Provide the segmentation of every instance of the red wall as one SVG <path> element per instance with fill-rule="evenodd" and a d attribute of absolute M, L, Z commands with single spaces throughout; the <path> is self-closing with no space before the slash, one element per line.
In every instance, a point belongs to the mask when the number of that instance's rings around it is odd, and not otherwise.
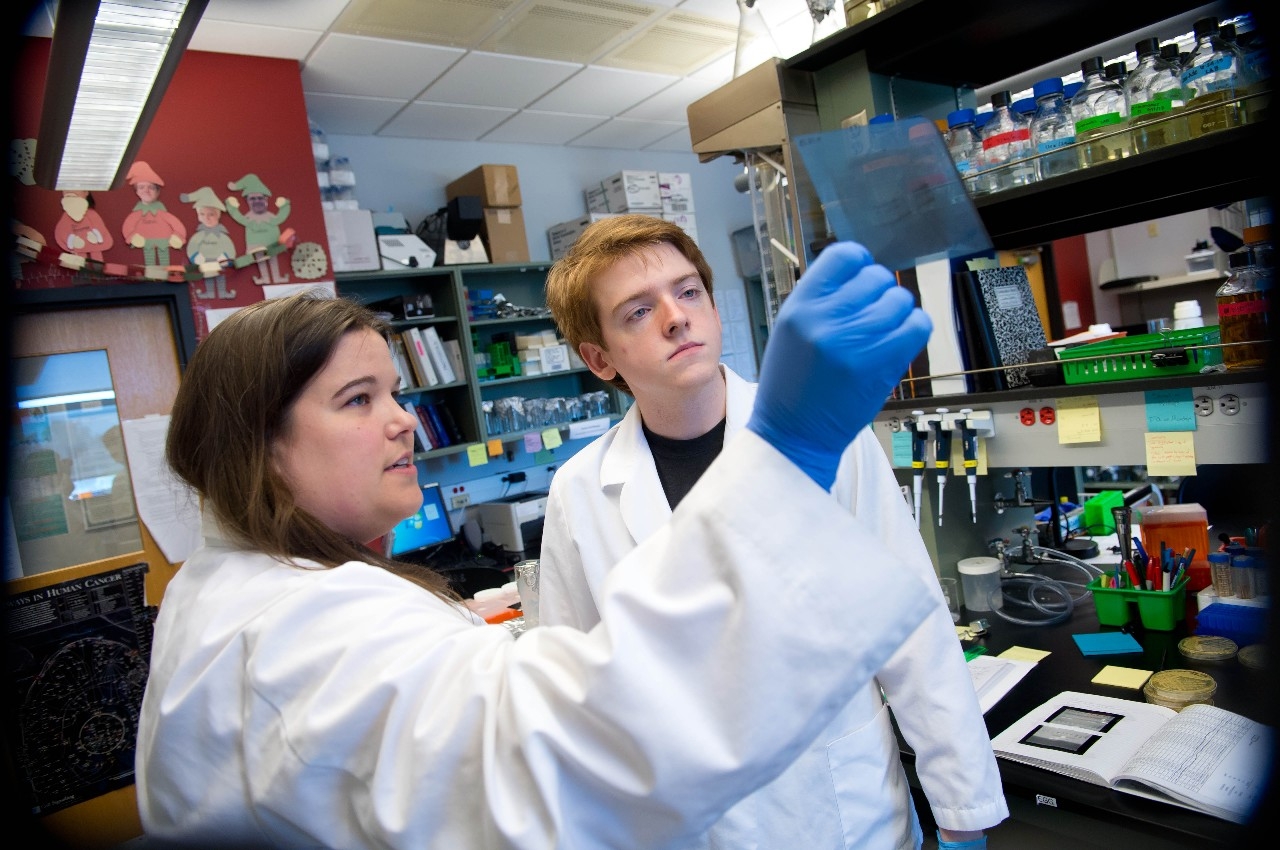
<path fill-rule="evenodd" d="M 224 203 L 231 195 L 241 200 L 241 211 L 248 209 L 241 192 L 229 189 L 227 184 L 255 173 L 271 192 L 271 212 L 278 197 L 288 198 L 292 209 L 279 228 L 295 230 L 298 243 L 318 243 L 327 259 L 328 247 L 297 61 L 190 51 L 182 59 L 136 158 L 148 163 L 165 183 L 159 199 L 193 234 L 198 222 L 193 205 L 180 201 L 180 195 L 208 185 Z M 106 277 L 99 273 L 70 271 L 45 258 L 60 251 L 53 233 L 62 215 L 61 192 L 25 184 L 11 175 L 14 219 L 41 234 L 53 252 L 42 252 L 41 259 L 24 263 L 14 284 L 21 289 L 91 284 L 129 286 L 131 278 Z M 37 137 L 50 39 L 23 39 L 15 77 L 12 128 L 14 140 Z M 244 306 L 263 298 L 257 263 L 226 271 L 226 290 L 236 294 L 231 298 L 202 297 L 210 289 L 204 281 L 173 284 L 190 286 L 198 336 L 206 334 L 205 309 Z M 103 256 L 104 261 L 141 266 L 144 252 L 127 244 L 119 228 L 138 200 L 131 184 L 116 190 L 94 193 L 94 209 L 102 216 L 116 244 Z M 307 283 L 313 278 L 299 278 L 291 267 L 292 250 L 276 257 L 281 276 L 274 282 Z M 239 255 L 245 252 L 245 229 L 224 213 L 221 219 Z M 171 251 L 170 264 L 188 263 L 185 247 Z M 332 280 L 331 270 L 319 280 Z"/>
<path fill-rule="evenodd" d="M 1084 234 L 1053 241 L 1051 247 L 1059 301 L 1057 308 L 1064 302 L 1075 301 L 1079 305 L 1080 326 L 1064 328 L 1068 335 L 1086 329 L 1096 321 L 1096 315 L 1091 282 L 1086 240 Z"/>

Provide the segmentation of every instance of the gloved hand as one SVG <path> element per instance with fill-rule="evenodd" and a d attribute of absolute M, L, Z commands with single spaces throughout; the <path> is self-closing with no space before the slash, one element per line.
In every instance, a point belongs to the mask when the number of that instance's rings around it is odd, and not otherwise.
<path fill-rule="evenodd" d="M 939 850 L 986 850 L 987 846 L 986 836 L 983 835 L 978 838 L 965 841 L 948 841 L 944 839 L 940 830 L 937 832 L 938 846 Z"/>
<path fill-rule="evenodd" d="M 803 469 L 822 488 L 830 488 L 841 453 L 862 428 L 874 420 L 893 388 L 927 341 L 933 325 L 925 313 L 915 306 L 911 292 L 899 286 L 890 270 L 874 263 L 869 251 L 858 243 L 846 242 L 828 246 L 810 267 L 780 309 L 765 352 L 754 410 L 746 425 Z"/>

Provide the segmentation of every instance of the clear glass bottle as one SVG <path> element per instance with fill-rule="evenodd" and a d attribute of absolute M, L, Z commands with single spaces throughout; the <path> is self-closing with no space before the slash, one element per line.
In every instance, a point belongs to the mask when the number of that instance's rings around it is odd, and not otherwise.
<path fill-rule="evenodd" d="M 974 131 L 979 135 L 979 150 L 977 159 L 974 165 L 974 175 L 972 179 L 972 189 L 971 194 L 976 195 L 989 194 L 992 190 L 992 175 L 987 172 L 988 166 L 981 142 L 983 130 L 993 117 L 993 113 L 990 109 L 976 112 L 974 119 Z"/>
<path fill-rule="evenodd" d="M 952 112 L 947 115 L 948 130 L 944 138 L 948 151 L 967 192 L 974 194 L 973 188 L 981 155 L 981 140 L 974 126 L 975 114 L 973 109 L 964 108 Z"/>
<path fill-rule="evenodd" d="M 1081 62 L 1084 84 L 1071 100 L 1070 106 L 1078 148 L 1080 167 L 1085 168 L 1120 159 L 1131 153 L 1130 137 L 1126 130 L 1124 95 L 1120 85 L 1105 78 L 1102 58 L 1092 57 Z"/>
<path fill-rule="evenodd" d="M 1250 24 L 1238 34 L 1237 44 L 1243 52 L 1244 77 L 1247 81 L 1247 92 L 1249 96 L 1246 105 L 1246 116 L 1250 122 L 1262 123 L 1266 120 L 1271 83 L 1269 47 L 1260 31 Z"/>
<path fill-rule="evenodd" d="M 1189 131 L 1184 113 L 1185 105 L 1180 76 L 1162 57 L 1156 38 L 1146 38 L 1136 44 L 1137 64 L 1125 79 L 1125 91 L 1129 111 L 1131 132 L 1135 153 L 1142 153 L 1188 139 Z"/>
<path fill-rule="evenodd" d="M 1029 123 L 1019 114 L 1012 109 L 1010 91 L 1001 91 L 991 95 L 992 116 L 981 132 L 984 164 L 990 175 L 991 191 L 999 191 L 1032 183 L 1036 178 L 1035 162 L 1028 159 L 1032 154 Z"/>
<path fill-rule="evenodd" d="M 1035 114 L 1030 123 L 1031 142 L 1037 158 L 1036 162 L 1040 179 L 1048 179 L 1076 170 L 1079 164 L 1076 152 L 1072 150 L 1061 150 L 1075 143 L 1074 126 L 1064 96 L 1063 85 L 1060 77 L 1052 77 L 1036 82 L 1032 88 L 1037 107 Z"/>
<path fill-rule="evenodd" d="M 1223 349 L 1223 361 L 1228 370 L 1259 368 L 1266 364 L 1269 341 L 1269 298 L 1273 272 L 1273 261 L 1269 225 L 1258 225 L 1245 229 L 1246 249 L 1234 253 L 1229 257 L 1230 275 L 1216 293 L 1220 339 L 1222 343 L 1250 343 L 1246 344 L 1226 345 Z"/>
<path fill-rule="evenodd" d="M 1216 18 L 1203 18 L 1194 23 L 1194 32 L 1197 43 L 1188 63 L 1181 72 L 1181 81 L 1187 96 L 1189 134 L 1193 138 L 1240 126 L 1246 120 L 1243 106 L 1239 98 L 1244 94 L 1238 55 L 1219 38 L 1219 26 Z"/>

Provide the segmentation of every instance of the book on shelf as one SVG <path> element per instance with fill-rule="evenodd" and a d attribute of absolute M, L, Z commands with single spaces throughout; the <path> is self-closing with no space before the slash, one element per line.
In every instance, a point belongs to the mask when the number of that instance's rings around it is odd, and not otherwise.
<path fill-rule="evenodd" d="M 441 415 L 439 403 L 433 402 L 419 404 L 419 409 L 425 411 L 433 438 L 438 437 L 437 447 L 445 447 L 455 443 L 447 428 Z"/>
<path fill-rule="evenodd" d="M 895 398 L 906 399 L 931 396 L 932 392 L 929 377 L 929 367 L 928 348 L 921 349 L 908 368 L 906 374 L 897 386 L 893 394 Z M 905 268 L 896 272 L 898 285 L 908 290 L 913 296 L 916 304 L 920 304 L 920 295 L 915 268 Z"/>
<path fill-rule="evenodd" d="M 986 314 L 987 323 L 994 339 L 1000 366 L 1013 366 L 1028 363 L 1030 351 L 1047 347 L 1047 340 L 1025 268 L 1021 266 L 1007 266 L 996 268 L 977 269 L 970 272 L 976 280 Z M 1025 369 L 1007 369 L 1002 372 L 1009 388 L 1030 385 L 1030 380 Z"/>
<path fill-rule="evenodd" d="M 434 449 L 448 445 L 443 440 L 440 434 L 436 431 L 435 426 L 430 417 L 426 404 L 421 403 L 413 406 L 413 411 L 419 422 L 429 441 L 430 448 Z"/>
<path fill-rule="evenodd" d="M 420 330 L 416 327 L 411 327 L 402 332 L 407 347 L 410 355 L 410 361 L 419 380 L 418 386 L 425 387 L 435 386 L 441 382 L 429 356 L 424 338 Z"/>
<path fill-rule="evenodd" d="M 442 424 L 449 438 L 453 443 L 458 444 L 466 442 L 457 424 L 454 416 L 450 407 L 443 402 L 435 401 L 428 404 L 435 408 L 438 417 Z"/>
<path fill-rule="evenodd" d="M 444 349 L 442 341 L 435 327 L 429 326 L 420 331 L 425 344 L 427 353 L 440 383 L 453 383 L 459 379 L 453 368 L 451 360 Z"/>
<path fill-rule="evenodd" d="M 965 368 L 962 346 L 955 314 L 955 303 L 952 292 L 952 280 L 951 261 L 945 257 L 917 264 L 914 270 L 921 308 L 929 315 L 933 324 L 933 331 L 926 346 L 930 371 L 930 391 L 933 396 L 967 393 L 971 390 L 966 375 L 956 373 L 963 372 Z"/>
<path fill-rule="evenodd" d="M 460 378 L 467 374 L 459 341 L 455 339 L 443 339 L 442 343 L 447 354 L 454 369 L 455 375 Z"/>
<path fill-rule="evenodd" d="M 1004 371 L 994 368 L 1002 365 L 993 328 L 990 322 L 976 275 L 970 271 L 958 271 L 954 276 L 954 286 L 955 314 L 962 346 L 962 353 L 967 371 L 989 369 L 993 371 L 977 371 L 968 376 L 972 392 L 987 392 L 1005 390 L 1009 385 Z"/>
<path fill-rule="evenodd" d="M 419 446 L 419 451 L 425 452 L 431 450 L 435 447 L 432 443 L 430 437 L 418 415 L 416 406 L 411 402 L 405 401 L 402 406 L 406 411 L 415 418 L 415 436 Z"/>
<path fill-rule="evenodd" d="M 410 363 L 406 344 L 403 338 L 393 334 L 389 342 L 392 359 L 403 388 L 419 386 L 417 374 Z"/>
<path fill-rule="evenodd" d="M 1178 711 L 1151 703 L 1065 691 L 1024 716 L 991 740 L 996 756 L 1137 796 L 1153 799 L 1237 823 L 1246 823 L 1260 800 L 1268 779 L 1273 729 L 1221 707 L 1194 703 Z"/>

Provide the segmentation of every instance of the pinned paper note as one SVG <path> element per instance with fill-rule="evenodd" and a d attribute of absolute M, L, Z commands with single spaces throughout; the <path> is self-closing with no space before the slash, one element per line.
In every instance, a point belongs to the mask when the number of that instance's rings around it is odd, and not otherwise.
<path fill-rule="evenodd" d="M 554 449 L 562 446 L 562 440 L 558 428 L 553 427 L 542 431 L 541 435 L 544 446 L 549 449 Z"/>
<path fill-rule="evenodd" d="M 1106 665 L 1091 681 L 1096 684 L 1108 685 L 1133 689 L 1140 689 L 1153 673 L 1149 671 L 1112 665 Z"/>
<path fill-rule="evenodd" d="M 503 447 L 501 439 L 497 438 L 493 438 L 487 441 L 487 453 L 489 457 L 500 457 L 503 453 Z"/>
<path fill-rule="evenodd" d="M 1063 445 L 1069 444 L 1099 442 L 1101 438 L 1101 432 L 1098 402 L 1096 396 L 1080 396 L 1057 399 L 1057 422 L 1059 443 Z"/>
<path fill-rule="evenodd" d="M 536 432 L 528 432 L 523 435 L 523 440 L 524 448 L 526 453 L 536 453 L 542 450 L 542 439 L 540 434 Z"/>
<path fill-rule="evenodd" d="M 891 465 L 897 468 L 911 468 L 912 460 L 912 435 L 911 431 L 904 429 L 891 433 Z"/>
<path fill-rule="evenodd" d="M 488 459 L 485 445 L 477 443 L 467 446 L 467 456 L 469 465 L 473 467 L 488 464 Z"/>
<path fill-rule="evenodd" d="M 1144 391 L 1144 397 L 1147 425 L 1147 430 L 1151 432 L 1167 432 L 1194 431 L 1197 427 L 1195 408 L 1192 389 L 1188 387 Z"/>
<path fill-rule="evenodd" d="M 1193 433 L 1188 431 L 1181 432 L 1145 433 L 1146 462 L 1148 475 L 1165 476 L 1183 476 L 1196 474 L 1196 464 Z"/>

